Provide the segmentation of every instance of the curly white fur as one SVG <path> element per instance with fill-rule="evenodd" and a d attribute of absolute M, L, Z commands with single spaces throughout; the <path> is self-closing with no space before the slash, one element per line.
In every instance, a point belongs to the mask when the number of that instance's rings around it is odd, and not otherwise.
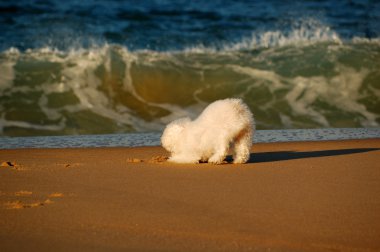
<path fill-rule="evenodd" d="M 240 99 L 226 99 L 213 102 L 204 110 L 198 118 L 193 121 L 188 118 L 182 118 L 174 121 L 167 125 L 161 138 L 162 146 L 172 154 L 168 161 L 179 163 L 197 163 L 200 161 L 207 161 L 210 163 L 219 164 L 223 162 L 228 153 L 230 146 L 233 146 L 234 153 L 233 158 L 233 163 L 244 163 L 248 161 L 252 144 L 252 140 L 255 129 L 254 120 L 252 114 L 246 104 Z"/>

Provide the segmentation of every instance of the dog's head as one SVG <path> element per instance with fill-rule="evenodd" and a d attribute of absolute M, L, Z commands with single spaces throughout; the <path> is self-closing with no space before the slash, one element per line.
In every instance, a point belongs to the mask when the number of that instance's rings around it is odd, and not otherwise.
<path fill-rule="evenodd" d="M 187 117 L 185 118 L 178 119 L 168 124 L 165 129 L 161 138 L 161 142 L 163 147 L 168 151 L 171 153 L 175 153 L 178 149 L 179 144 L 181 140 L 181 136 L 183 132 L 186 127 L 190 122 L 190 118 Z"/>

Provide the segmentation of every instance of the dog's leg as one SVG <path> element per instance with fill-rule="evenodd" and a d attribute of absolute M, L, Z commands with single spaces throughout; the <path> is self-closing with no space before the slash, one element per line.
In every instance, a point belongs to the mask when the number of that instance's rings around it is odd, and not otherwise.
<path fill-rule="evenodd" d="M 252 130 L 251 128 L 247 128 L 240 133 L 235 140 L 234 147 L 233 163 L 246 163 L 248 160 L 250 156 L 250 151 L 252 144 Z"/>
<path fill-rule="evenodd" d="M 215 152 L 208 160 L 209 163 L 217 164 L 221 164 L 223 162 L 227 155 L 229 147 L 229 143 L 227 142 L 221 142 L 217 145 L 218 147 L 215 151 Z M 220 138 L 223 139 L 225 138 Z"/>

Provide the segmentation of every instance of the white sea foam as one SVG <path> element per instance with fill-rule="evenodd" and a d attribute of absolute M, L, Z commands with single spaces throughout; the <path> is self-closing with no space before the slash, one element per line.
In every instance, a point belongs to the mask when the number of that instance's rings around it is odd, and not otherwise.
<path fill-rule="evenodd" d="M 3 115 L 0 119 L 0 134 L 2 134 L 5 127 L 15 127 L 27 129 L 42 130 L 53 131 L 51 132 L 63 130 L 65 127 L 65 119 L 63 119 L 57 124 L 51 125 L 47 125 L 35 124 L 24 121 L 20 121 L 8 120 L 4 118 L 4 116 Z"/>
<path fill-rule="evenodd" d="M 247 93 L 252 85 L 256 87 L 263 85 L 269 89 L 272 94 L 277 90 L 286 88 L 288 91 L 284 98 L 292 110 L 291 112 L 293 116 L 303 116 L 311 118 L 323 127 L 331 127 L 329 121 L 325 116 L 322 110 L 316 108 L 315 104 L 318 99 L 342 111 L 346 111 L 349 113 L 357 113 L 363 116 L 360 120 L 362 125 L 366 127 L 374 127 L 378 125 L 376 121 L 377 115 L 368 111 L 366 107 L 358 101 L 363 97 L 360 91 L 363 81 L 369 73 L 368 69 L 364 69 L 358 70 L 340 65 L 336 65 L 336 71 L 338 74 L 330 78 L 323 76 L 319 76 L 307 77 L 299 76 L 292 78 L 281 76 L 272 71 L 260 70 L 247 67 L 233 66 L 229 67 L 239 73 L 248 75 L 255 80 L 247 89 Z M 293 127 L 290 117 L 281 113 L 280 117 L 283 123 L 288 127 Z M 272 107 L 276 100 L 268 100 L 267 104 L 263 106 L 268 108 Z"/>
<path fill-rule="evenodd" d="M 124 49 L 120 49 L 119 51 L 123 57 L 126 66 L 125 69 L 125 75 L 123 81 L 123 89 L 133 95 L 136 99 L 145 104 L 155 107 L 158 107 L 170 111 L 170 115 L 162 117 L 150 123 L 145 123 L 139 122 L 139 127 L 145 130 L 150 129 L 161 130 L 167 123 L 175 119 L 183 117 L 190 117 L 195 118 L 198 113 L 203 109 L 204 104 L 200 103 L 184 108 L 180 106 L 174 104 L 164 103 L 158 103 L 149 101 L 145 99 L 140 95 L 139 95 L 134 86 L 133 80 L 131 76 L 131 64 L 139 59 L 135 55 Z M 149 64 L 164 58 L 168 59 L 168 56 L 172 61 L 172 57 L 167 54 L 160 54 L 154 53 L 153 57 L 149 57 L 150 60 L 144 62 L 144 64 Z"/>
<path fill-rule="evenodd" d="M 12 47 L 7 50 L 4 53 L 5 58 L 3 59 L 0 58 L 0 92 L 6 89 L 7 88 L 12 87 L 14 78 L 15 78 L 14 67 L 20 55 L 19 49 Z"/>
<path fill-rule="evenodd" d="M 0 91 L 4 90 L 12 86 L 15 74 L 14 73 L 14 68 L 15 62 L 13 61 L 7 61 L 3 62 L 0 62 Z"/>
<path fill-rule="evenodd" d="M 358 37 L 354 37 L 352 40 L 353 43 L 356 44 L 373 44 L 380 45 L 380 38 L 366 38 Z"/>
<path fill-rule="evenodd" d="M 342 51 L 339 38 L 327 28 L 314 29 L 310 34 L 301 27 L 287 34 L 269 31 L 251 39 L 245 44 L 236 44 L 230 47 L 226 46 L 223 52 L 211 50 L 204 57 L 197 54 L 208 48 L 195 48 L 194 55 L 190 51 L 172 52 L 129 51 L 126 47 L 111 45 L 87 49 L 77 49 L 63 52 L 49 47 L 21 52 L 16 49 L 9 49 L 0 60 L 0 92 L 7 90 L 7 95 L 18 92 L 26 94 L 38 91 L 42 93 L 35 103 L 51 124 L 43 125 L 5 119 L 4 106 L 0 105 L 0 128 L 15 127 L 59 131 L 66 128 L 65 112 L 90 111 L 97 115 L 110 119 L 119 125 L 130 126 L 139 131 L 157 131 L 162 129 L 165 124 L 177 118 L 187 116 L 195 118 L 210 101 L 204 98 L 206 92 L 217 89 L 236 90 L 230 87 L 240 86 L 239 91 L 227 94 L 234 96 L 248 96 L 264 86 L 273 96 L 263 97 L 268 101 L 260 107 L 263 111 L 271 109 L 280 102 L 286 103 L 292 111 L 278 110 L 277 115 L 283 126 L 290 128 L 300 125 L 295 122 L 299 117 L 310 118 L 314 122 L 306 125 L 332 126 L 328 113 L 316 105 L 319 100 L 340 111 L 358 114 L 354 118 L 363 126 L 378 126 L 377 120 L 378 115 L 368 110 L 361 100 L 365 94 L 361 92 L 364 81 L 374 70 L 364 66 L 360 69 L 339 63 L 336 59 Z M 195 79 L 203 83 L 192 90 L 189 94 L 194 102 L 186 106 L 179 103 L 154 102 L 139 92 L 138 84 L 133 78 L 133 65 L 159 69 L 164 62 L 175 71 L 179 69 L 190 72 Z M 262 50 L 250 60 L 250 53 L 227 51 L 261 47 L 278 47 L 302 43 L 311 43 L 329 41 L 335 43 L 328 50 L 332 55 L 329 59 L 335 69 L 328 74 L 324 74 L 308 62 L 304 62 L 318 71 L 313 75 L 298 75 L 289 77 L 271 66 L 274 56 L 284 57 L 284 52 L 293 55 L 295 49 L 300 61 L 305 60 L 302 49 L 296 46 L 289 50 L 280 49 Z M 39 62 L 53 62 L 59 64 L 59 70 L 55 72 L 46 71 L 45 76 L 49 75 L 46 81 L 31 86 L 13 83 L 17 76 L 22 76 L 26 80 L 32 76 L 19 71 L 26 71 L 14 66 L 19 63 L 23 67 L 34 61 Z M 116 92 L 125 92 L 148 108 L 160 108 L 168 113 L 163 116 L 153 116 L 147 120 L 140 114 L 120 101 L 115 101 Z M 63 104 L 58 108 L 49 106 L 49 95 L 71 93 L 80 101 L 75 104 Z M 115 77 L 115 70 L 118 77 L 122 76 L 119 89 L 112 87 L 113 83 L 108 83 L 107 76 Z M 366 88 L 376 95 L 380 94 L 379 90 L 370 85 Z M 224 83 L 223 77 L 226 71 L 233 83 Z M 377 43 L 374 41 L 361 41 L 356 39 L 354 43 Z M 350 49 L 351 44 L 343 45 L 345 50 Z M 33 102 L 25 99 L 24 103 Z M 274 95 L 281 92 L 282 96 Z M 242 61 L 242 54 L 246 62 Z M 99 74 L 99 70 L 106 72 Z M 114 69 L 116 63 L 118 70 Z M 267 128 L 273 126 L 268 124 Z"/>
<path fill-rule="evenodd" d="M 266 48 L 273 48 L 289 46 L 303 46 L 316 43 L 327 42 L 339 44 L 342 44 L 343 42 L 339 35 L 328 26 L 323 24 L 316 20 L 312 19 L 303 19 L 297 27 L 293 27 L 290 31 L 279 30 L 259 31 L 254 31 L 250 37 L 244 37 L 239 41 L 231 43 L 224 43 L 223 45 L 209 46 L 205 46 L 202 44 L 195 46 L 191 46 L 183 50 L 187 53 L 212 53 L 231 52 L 245 50 L 250 50 Z"/>
<path fill-rule="evenodd" d="M 275 73 L 274 71 L 262 70 L 249 67 L 245 67 L 234 65 L 229 65 L 229 69 L 230 68 L 236 72 L 241 74 L 245 74 L 249 76 L 254 79 L 258 80 L 258 82 L 255 82 L 250 85 L 260 85 L 268 83 L 270 83 L 270 85 L 265 85 L 271 90 L 272 94 L 275 90 L 285 87 L 286 78 L 283 77 Z"/>

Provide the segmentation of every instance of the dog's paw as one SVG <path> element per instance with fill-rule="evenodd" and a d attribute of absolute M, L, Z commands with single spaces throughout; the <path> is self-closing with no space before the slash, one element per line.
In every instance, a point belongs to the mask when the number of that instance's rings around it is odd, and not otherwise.
<path fill-rule="evenodd" d="M 188 164 L 195 164 L 199 163 L 199 160 L 194 158 L 185 157 L 181 156 L 173 156 L 168 159 L 169 162 L 177 163 Z"/>
<path fill-rule="evenodd" d="M 208 163 L 217 164 L 222 164 L 224 160 L 224 158 L 220 157 L 214 157 L 216 156 L 212 157 L 208 160 Z"/>
<path fill-rule="evenodd" d="M 246 163 L 242 160 L 238 159 L 239 160 L 233 160 L 233 164 L 239 164 Z"/>
<path fill-rule="evenodd" d="M 233 161 L 234 164 L 242 164 L 247 162 L 248 160 L 248 158 L 246 157 L 235 157 Z"/>

